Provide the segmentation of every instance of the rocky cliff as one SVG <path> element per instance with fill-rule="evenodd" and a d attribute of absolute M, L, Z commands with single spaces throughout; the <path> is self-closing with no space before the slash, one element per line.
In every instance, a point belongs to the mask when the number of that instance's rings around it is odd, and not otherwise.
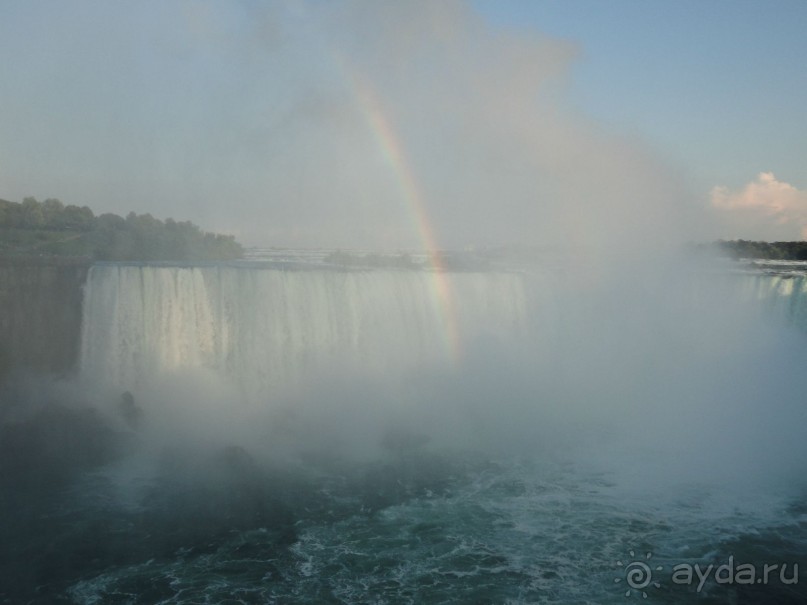
<path fill-rule="evenodd" d="M 29 258 L 0 258 L 0 383 L 14 373 L 38 373 L 63 374 L 74 368 L 78 354 L 82 312 L 82 292 L 89 265 L 84 259 Z"/>

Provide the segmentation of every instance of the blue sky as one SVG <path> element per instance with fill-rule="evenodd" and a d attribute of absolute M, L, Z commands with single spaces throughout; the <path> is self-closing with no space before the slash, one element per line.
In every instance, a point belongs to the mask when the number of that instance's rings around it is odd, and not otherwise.
<path fill-rule="evenodd" d="M 571 73 L 571 98 L 581 109 L 610 126 L 645 138 L 705 183 L 740 186 L 760 171 L 772 171 L 784 180 L 807 187 L 807 111 L 807 3 L 802 0 L 776 0 L 769 2 L 742 0 L 558 0 L 531 2 L 511 0 L 478 1 L 473 4 L 490 19 L 505 26 L 532 29 L 575 42 L 581 53 Z"/>
<path fill-rule="evenodd" d="M 397 2 L 304 0 L 284 2 L 189 0 L 114 2 L 96 0 L 4 0 L 0 14 L 0 198 L 55 197 L 103 212 L 149 212 L 160 218 L 190 219 L 209 229 L 233 233 L 250 245 L 417 248 L 427 219 L 444 247 L 511 243 L 648 242 L 726 238 L 795 239 L 807 235 L 807 2 L 583 0 Z M 426 210 L 426 219 L 416 217 L 413 195 Z"/>

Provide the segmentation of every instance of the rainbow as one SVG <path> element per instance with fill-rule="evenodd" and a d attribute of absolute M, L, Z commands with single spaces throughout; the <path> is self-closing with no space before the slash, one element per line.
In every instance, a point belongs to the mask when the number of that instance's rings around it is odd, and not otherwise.
<path fill-rule="evenodd" d="M 452 289 L 447 273 L 443 257 L 438 247 L 436 234 L 429 217 L 421 190 L 392 122 L 384 111 L 380 99 L 371 85 L 344 62 L 340 60 L 341 66 L 357 104 L 365 117 L 379 147 L 396 178 L 402 199 L 412 215 L 414 225 L 427 256 L 432 276 L 432 295 L 440 314 L 445 331 L 446 346 L 451 359 L 457 364 L 461 358 L 461 341 Z"/>

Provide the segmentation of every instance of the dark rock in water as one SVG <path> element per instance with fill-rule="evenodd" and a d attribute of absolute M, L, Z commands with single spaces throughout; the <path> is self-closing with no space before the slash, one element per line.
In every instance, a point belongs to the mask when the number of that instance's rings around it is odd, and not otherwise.
<path fill-rule="evenodd" d="M 129 391 L 125 391 L 121 396 L 119 406 L 120 413 L 129 427 L 135 430 L 140 428 L 142 421 L 143 414 L 142 409 L 137 406 L 133 396 Z"/>
<path fill-rule="evenodd" d="M 112 430 L 93 408 L 85 408 L 76 410 L 53 404 L 43 408 L 28 420 L 6 424 L 0 428 L 0 485 L 9 485 L 19 488 L 46 488 L 70 479 L 80 472 L 101 466 L 115 459 L 121 452 L 123 443 L 118 433 Z"/>

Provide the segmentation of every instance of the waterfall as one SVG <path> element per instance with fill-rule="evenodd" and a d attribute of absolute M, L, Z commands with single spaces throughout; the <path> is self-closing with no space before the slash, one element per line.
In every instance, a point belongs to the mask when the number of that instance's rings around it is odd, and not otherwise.
<path fill-rule="evenodd" d="M 285 270 L 240 266 L 205 266 L 195 267 L 100 264 L 91 268 L 85 290 L 80 366 L 82 375 L 92 381 L 132 390 L 161 374 L 196 368 L 211 370 L 236 384 L 247 399 L 259 402 L 276 388 L 297 382 L 314 370 L 341 367 L 361 368 L 365 372 L 401 373 L 418 364 L 455 362 L 454 356 L 463 354 L 447 343 L 453 323 L 464 348 L 483 337 L 511 336 L 522 330 L 527 314 L 524 276 L 512 273 L 442 273 L 408 270 Z M 454 301 L 449 308 L 435 293 L 435 279 L 443 280 Z"/>
<path fill-rule="evenodd" d="M 604 293 L 592 287 L 589 278 L 573 273 L 443 272 L 385 269 L 370 270 L 282 269 L 248 265 L 170 266 L 99 264 L 91 267 L 85 288 L 79 368 L 83 378 L 121 390 L 134 390 L 160 376 L 192 369 L 206 369 L 234 384 L 247 401 L 262 402 L 279 388 L 296 385 L 318 371 L 354 370 L 388 379 L 418 367 L 456 364 L 472 348 L 483 346 L 486 338 L 512 341 L 515 337 L 540 341 L 541 364 L 571 369 L 575 354 L 586 341 L 609 338 L 617 342 L 658 331 L 659 322 L 669 323 L 673 328 L 662 340 L 675 341 L 693 309 L 708 318 L 735 307 L 726 298 L 786 323 L 807 328 L 807 276 L 755 274 L 688 275 L 676 281 L 643 282 L 644 278 L 628 276 L 616 287 Z M 723 318 L 727 332 L 737 323 L 755 321 L 747 314 Z M 452 296 L 450 306 L 438 296 L 436 281 Z M 714 322 L 705 318 L 704 329 L 711 329 Z"/>
<path fill-rule="evenodd" d="M 768 314 L 786 323 L 792 324 L 801 329 L 807 329 L 807 276 L 803 275 L 777 274 L 748 274 L 743 277 L 743 290 L 741 297 L 760 301 Z"/>

